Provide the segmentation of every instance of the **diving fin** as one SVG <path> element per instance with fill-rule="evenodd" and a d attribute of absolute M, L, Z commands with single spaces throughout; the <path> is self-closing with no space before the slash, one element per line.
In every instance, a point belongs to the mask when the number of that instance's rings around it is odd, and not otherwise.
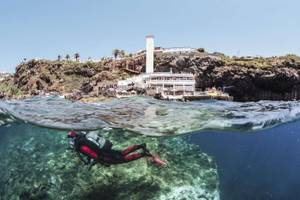
<path fill-rule="evenodd" d="M 149 157 L 149 160 L 155 164 L 159 166 L 163 167 L 167 166 L 167 161 L 162 160 L 159 156 L 155 155 L 151 155 L 153 156 Z"/>

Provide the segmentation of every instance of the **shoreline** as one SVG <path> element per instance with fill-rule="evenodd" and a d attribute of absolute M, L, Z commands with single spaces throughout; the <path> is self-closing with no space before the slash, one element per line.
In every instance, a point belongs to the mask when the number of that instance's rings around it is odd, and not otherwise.
<path fill-rule="evenodd" d="M 219 53 L 199 53 L 181 54 L 168 53 L 155 55 L 155 71 L 160 72 L 168 72 L 171 70 L 175 73 L 190 73 L 194 74 L 196 82 L 196 89 L 199 91 L 214 87 L 221 88 L 232 97 L 234 101 L 243 102 L 265 100 L 281 100 L 285 101 L 296 100 L 300 100 L 300 57 L 293 55 L 266 58 L 260 57 L 229 57 Z M 18 65 L 15 73 L 5 77 L 0 75 L 0 99 L 22 99 L 42 94 L 53 93 L 66 96 L 69 100 L 81 100 L 85 102 L 91 102 L 101 100 L 114 99 L 117 82 L 138 75 L 128 70 L 128 66 L 139 69 L 142 74 L 145 69 L 145 54 L 128 56 L 121 59 L 104 58 L 96 62 L 90 61 L 84 62 L 63 60 L 61 61 L 39 60 L 31 60 L 27 62 L 23 62 Z"/>

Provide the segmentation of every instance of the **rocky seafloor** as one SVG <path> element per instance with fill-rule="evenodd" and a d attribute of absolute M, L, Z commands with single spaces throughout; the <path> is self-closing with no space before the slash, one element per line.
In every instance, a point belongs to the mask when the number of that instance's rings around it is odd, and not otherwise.
<path fill-rule="evenodd" d="M 68 149 L 68 143 L 66 139 L 66 131 L 36 127 L 28 124 L 18 122 L 9 125 L 0 127 L 0 199 L 20 200 L 63 199 L 133 199 L 155 199 L 181 200 L 186 199 L 219 200 L 219 182 L 216 163 L 211 157 L 205 154 L 196 146 L 187 143 L 184 137 L 152 137 L 138 136 L 119 130 L 112 130 L 100 131 L 103 135 L 114 143 L 114 148 L 121 149 L 136 143 L 146 143 L 151 151 L 158 154 L 164 159 L 168 161 L 168 166 L 164 168 L 158 167 L 146 159 L 142 159 L 130 163 L 108 167 L 97 165 L 90 168 L 82 163 L 75 153 Z"/>

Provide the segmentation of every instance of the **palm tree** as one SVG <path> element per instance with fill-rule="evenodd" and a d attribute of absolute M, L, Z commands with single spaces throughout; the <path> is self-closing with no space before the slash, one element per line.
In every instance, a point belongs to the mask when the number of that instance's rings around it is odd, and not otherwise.
<path fill-rule="evenodd" d="M 68 53 L 65 58 L 66 58 L 67 62 L 68 60 L 69 62 L 70 56 Z"/>
<path fill-rule="evenodd" d="M 112 53 L 115 59 L 119 56 L 120 52 L 120 50 L 118 49 L 114 49 Z"/>
<path fill-rule="evenodd" d="M 75 53 L 74 56 L 76 61 L 79 62 L 80 56 L 80 54 L 79 53 Z"/>

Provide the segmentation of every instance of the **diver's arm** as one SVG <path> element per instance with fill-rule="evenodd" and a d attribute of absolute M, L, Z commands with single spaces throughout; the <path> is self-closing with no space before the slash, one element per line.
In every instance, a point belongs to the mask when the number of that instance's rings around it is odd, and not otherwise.
<path fill-rule="evenodd" d="M 81 154 L 80 152 L 76 151 L 78 156 L 82 162 L 86 165 L 88 165 L 90 163 L 90 159 L 85 160 Z"/>
<path fill-rule="evenodd" d="M 105 142 L 102 148 L 102 150 L 107 151 L 111 150 L 111 149 L 113 145 L 111 141 L 105 139 Z"/>

